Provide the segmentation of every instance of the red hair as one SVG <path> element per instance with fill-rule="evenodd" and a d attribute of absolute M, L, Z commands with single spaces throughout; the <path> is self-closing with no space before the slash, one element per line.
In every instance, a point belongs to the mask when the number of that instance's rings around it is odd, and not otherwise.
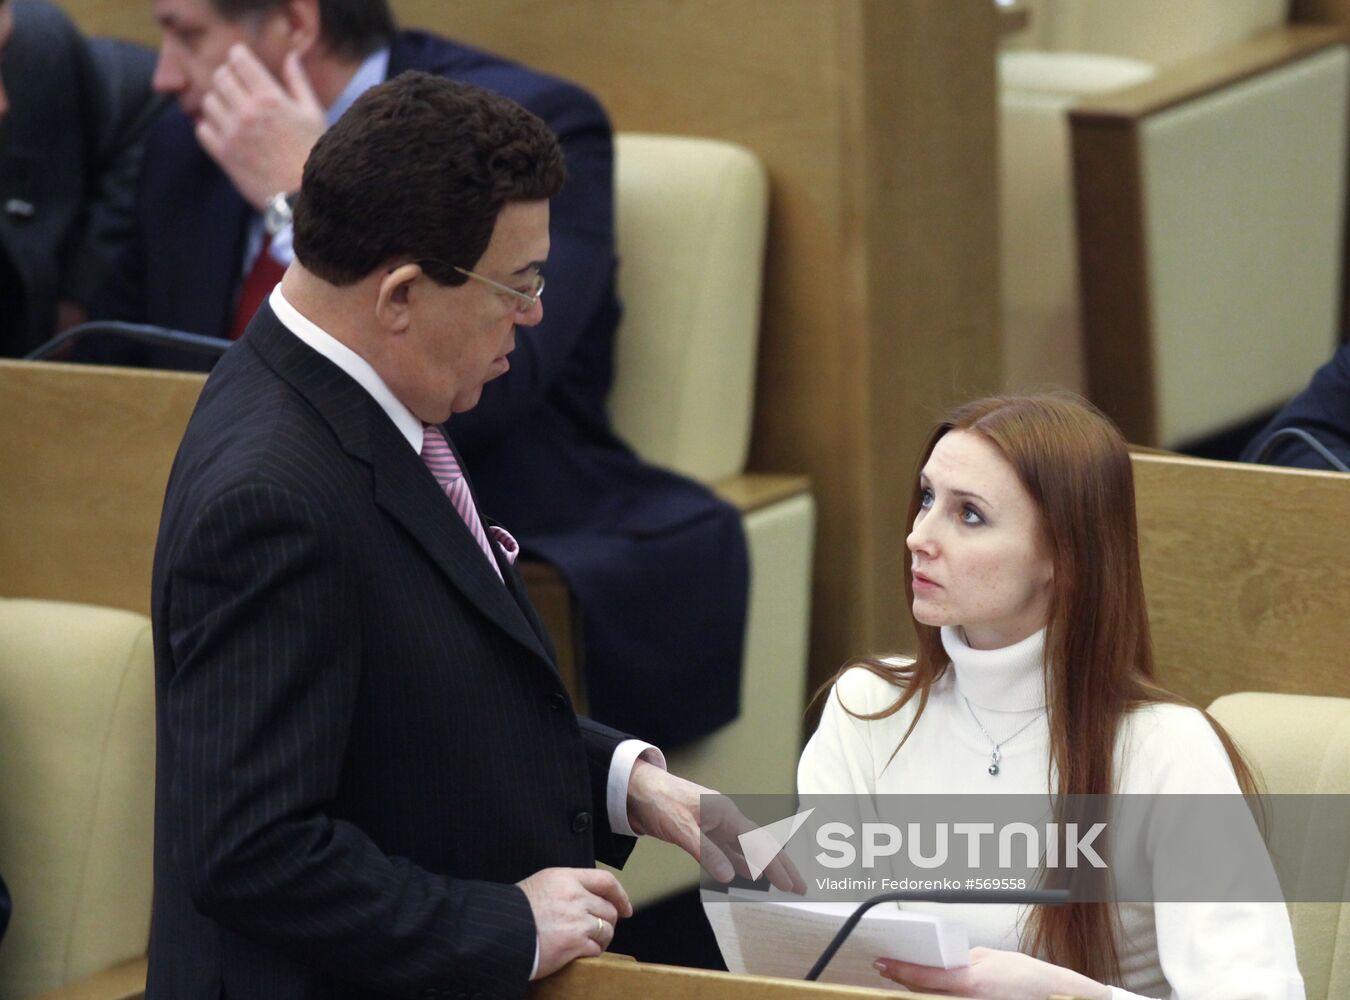
<path fill-rule="evenodd" d="M 1157 685 L 1140 564 L 1132 467 L 1125 441 L 1116 427 L 1088 401 L 1067 392 L 1042 395 L 989 397 L 960 406 L 935 427 L 917 463 L 921 471 L 938 440 L 953 429 L 979 434 L 1011 465 L 1038 510 L 1043 541 L 1053 564 L 1053 586 L 1045 636 L 1046 696 L 1050 743 L 1050 768 L 1058 773 L 1058 796 L 1114 792 L 1114 753 L 1121 722 L 1128 711 L 1154 702 L 1186 703 Z M 1119 980 L 1118 911 L 1108 903 L 1076 903 L 1034 909 L 1026 925 L 1024 943 L 1032 953 L 1106 983 Z M 861 665 L 901 688 L 899 699 L 884 712 L 858 717 L 877 720 L 893 714 L 917 697 L 916 713 L 895 751 L 904 745 L 926 706 L 931 687 L 950 666 L 937 627 L 914 621 L 918 648 L 914 663 L 898 665 L 870 657 L 850 661 L 839 672 Z M 1228 753 L 1243 792 L 1255 791 L 1252 773 L 1226 732 L 1205 713 Z M 920 508 L 922 492 L 916 471 L 908 515 L 912 525 Z M 913 580 L 905 573 L 906 596 L 912 618 Z"/>

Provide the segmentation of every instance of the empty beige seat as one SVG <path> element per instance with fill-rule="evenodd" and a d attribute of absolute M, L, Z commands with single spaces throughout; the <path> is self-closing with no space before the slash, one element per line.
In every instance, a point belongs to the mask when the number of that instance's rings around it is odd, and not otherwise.
<path fill-rule="evenodd" d="M 1350 699 L 1287 694 L 1241 693 L 1220 697 L 1209 707 L 1212 714 L 1226 727 L 1258 769 L 1268 793 L 1331 796 L 1350 795 Z M 1308 1000 L 1337 1000 L 1350 995 L 1350 904 L 1295 901 L 1290 906 L 1299 964 L 1305 980 Z M 1309 829 L 1306 843 L 1309 864 L 1292 872 L 1300 888 L 1330 888 L 1334 894 L 1350 889 L 1350 874 L 1341 858 L 1340 870 L 1326 870 L 1324 857 L 1313 862 L 1319 831 Z"/>
<path fill-rule="evenodd" d="M 150 620 L 133 612 L 55 601 L 0 598 L 0 839 L 0 866 L 13 898 L 13 919 L 0 947 L 0 1000 L 31 997 L 144 954 L 149 936 L 154 765 L 153 657 Z"/>

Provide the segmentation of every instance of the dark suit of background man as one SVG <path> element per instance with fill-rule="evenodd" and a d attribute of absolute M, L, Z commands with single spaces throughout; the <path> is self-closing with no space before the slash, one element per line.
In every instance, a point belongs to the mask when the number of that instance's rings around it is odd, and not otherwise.
<path fill-rule="evenodd" d="M 437 424 L 476 405 L 485 383 L 505 372 L 517 329 L 541 322 L 540 270 L 550 253 L 548 199 L 563 183 L 562 153 L 544 123 L 503 97 L 427 74 L 409 73 L 369 90 L 317 144 L 306 166 L 295 216 L 296 259 L 244 335 L 209 376 L 171 472 L 155 559 L 153 594 L 157 703 L 155 887 L 147 1000 L 295 1000 L 422 996 L 520 996 L 532 974 L 547 975 L 576 956 L 598 954 L 630 907 L 617 881 L 593 860 L 623 863 L 634 831 L 655 834 L 699 854 L 699 787 L 665 773 L 656 749 L 573 715 L 546 638 L 513 567 L 514 544 L 504 527 L 482 519 L 467 481 L 432 470 L 455 459 Z M 729 879 L 732 863 L 709 847 L 704 862 Z"/>
<path fill-rule="evenodd" d="M 290 230 L 284 227 L 265 245 L 264 207 L 274 195 L 295 190 L 309 146 L 365 87 L 411 67 L 484 87 L 512 98 L 542 118 L 561 140 L 570 179 L 553 205 L 548 315 L 538 326 L 522 330 L 510 373 L 489 385 L 474 412 L 455 416 L 451 430 L 473 473 L 485 509 L 513 526 L 526 552 L 560 568 L 581 607 L 589 704 L 596 718 L 668 745 L 712 731 L 737 716 L 749 563 L 738 513 L 695 482 L 643 464 L 611 431 L 605 405 L 612 377 L 614 335 L 620 312 L 615 293 L 612 135 L 602 107 L 578 87 L 448 40 L 417 32 L 396 32 L 385 0 L 151 0 L 163 33 L 154 86 L 179 102 L 159 119 L 149 140 L 138 202 L 137 237 L 101 310 L 104 315 L 221 337 L 239 330 L 290 256 Z"/>
<path fill-rule="evenodd" d="M 82 319 L 122 247 L 132 237 L 134 196 L 142 144 L 156 103 L 150 90 L 153 54 L 138 46 L 109 39 L 86 40 L 59 9 L 46 2 L 0 0 L 0 356 L 21 356 Z"/>
<path fill-rule="evenodd" d="M 1303 437 L 1287 432 L 1294 428 L 1308 435 L 1344 466 L 1350 467 L 1350 342 L 1340 345 L 1329 361 L 1315 372 L 1308 387 L 1292 399 L 1249 444 L 1241 459 L 1331 472 L 1336 468 Z"/>

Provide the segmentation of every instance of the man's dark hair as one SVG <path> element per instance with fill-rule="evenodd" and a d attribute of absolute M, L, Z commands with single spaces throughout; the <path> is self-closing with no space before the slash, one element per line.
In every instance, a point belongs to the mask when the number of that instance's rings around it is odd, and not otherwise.
<path fill-rule="evenodd" d="M 391 262 L 419 261 L 434 282 L 457 286 L 466 280 L 454 267 L 472 269 L 488 246 L 499 213 L 508 202 L 550 199 L 561 189 L 565 174 L 559 141 L 541 120 L 511 100 L 486 90 L 422 72 L 407 72 L 366 92 L 318 141 L 305 164 L 299 197 L 294 210 L 294 253 L 303 266 L 331 284 L 350 285 Z"/>
<path fill-rule="evenodd" d="M 319 9 L 321 36 L 335 54 L 355 58 L 363 58 L 392 39 L 395 32 L 394 19 L 387 0 L 319 0 Z M 287 0 L 211 0 L 214 9 L 227 20 L 238 21 L 249 15 L 271 11 L 284 5 Z"/>

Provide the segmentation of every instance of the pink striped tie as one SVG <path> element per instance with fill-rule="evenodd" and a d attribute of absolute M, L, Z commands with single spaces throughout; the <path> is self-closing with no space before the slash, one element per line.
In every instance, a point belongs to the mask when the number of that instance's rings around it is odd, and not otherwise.
<path fill-rule="evenodd" d="M 478 515 L 467 483 L 455 456 L 442 432 L 435 425 L 425 425 L 421 457 L 469 529 L 475 540 L 486 556 L 491 567 L 500 579 L 502 574 L 494 556 L 483 525 Z"/>

